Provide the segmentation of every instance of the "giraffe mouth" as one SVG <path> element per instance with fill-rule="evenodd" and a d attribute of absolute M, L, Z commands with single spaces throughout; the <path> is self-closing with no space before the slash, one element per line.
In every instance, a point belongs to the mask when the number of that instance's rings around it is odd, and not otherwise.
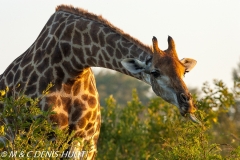
<path fill-rule="evenodd" d="M 202 125 L 201 121 L 198 119 L 197 118 L 195 115 L 196 114 L 190 113 L 189 112 L 189 116 L 191 120 L 195 123 Z"/>

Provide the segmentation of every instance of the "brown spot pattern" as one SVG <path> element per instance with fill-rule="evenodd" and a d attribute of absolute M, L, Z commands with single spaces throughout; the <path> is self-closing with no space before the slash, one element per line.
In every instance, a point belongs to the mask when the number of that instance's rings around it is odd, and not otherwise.
<path fill-rule="evenodd" d="M 97 102 L 98 101 L 94 98 L 96 97 L 90 96 L 89 95 L 88 103 L 89 107 L 94 108 Z"/>
<path fill-rule="evenodd" d="M 85 128 L 87 122 L 86 118 L 82 117 L 84 118 L 81 118 L 78 122 L 79 129 L 80 128 Z"/>
<path fill-rule="evenodd" d="M 86 94 L 82 95 L 81 97 L 83 101 L 87 101 L 88 99 L 88 95 Z"/>
<path fill-rule="evenodd" d="M 71 98 L 69 97 L 61 97 L 62 105 L 64 110 L 68 113 L 70 113 L 71 107 L 72 107 L 71 102 Z"/>
<path fill-rule="evenodd" d="M 72 89 L 73 95 L 76 96 L 78 95 L 81 89 L 81 83 L 79 82 L 77 82 L 73 85 Z"/>
<path fill-rule="evenodd" d="M 75 109 L 72 115 L 71 114 L 71 119 L 73 122 L 77 121 L 80 117 L 82 113 L 82 109 L 78 107 L 75 107 Z"/>

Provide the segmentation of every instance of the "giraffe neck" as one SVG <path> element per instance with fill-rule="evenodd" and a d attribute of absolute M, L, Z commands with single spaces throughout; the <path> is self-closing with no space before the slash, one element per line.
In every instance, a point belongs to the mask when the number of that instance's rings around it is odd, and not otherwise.
<path fill-rule="evenodd" d="M 89 144 L 93 145 L 93 149 L 88 159 L 92 159 L 96 149 L 97 141 L 100 131 L 101 121 L 99 99 L 95 84 L 94 76 L 89 67 L 103 67 L 115 70 L 139 79 L 141 79 L 141 74 L 136 74 L 132 75 L 123 68 L 121 61 L 126 58 L 134 58 L 145 61 L 152 52 L 150 48 L 144 45 L 115 27 L 105 20 L 98 16 L 88 13 L 85 11 L 64 6 L 60 6 L 47 22 L 34 44 L 24 53 L 16 59 L 13 62 L 0 77 L 0 89 L 3 90 L 8 86 L 11 90 L 7 96 L 12 96 L 17 97 L 21 92 L 31 97 L 42 97 L 39 103 L 39 107 L 43 110 L 48 110 L 50 107 L 56 114 L 50 116 L 50 119 L 58 124 L 60 128 L 69 127 L 69 131 L 76 130 L 75 137 L 82 137 L 85 141 L 89 141 Z M 54 85 L 46 96 L 41 96 L 43 92 L 52 81 Z M 1 103 L 0 108 L 4 105 Z M 72 145 L 76 148 L 76 144 Z"/>
<path fill-rule="evenodd" d="M 137 74 L 133 75 L 124 69 L 121 63 L 121 59 L 133 57 L 143 61 L 151 52 L 150 48 L 142 44 L 133 38 L 114 27 L 103 20 L 93 19 L 89 18 L 85 15 L 75 14 L 66 11 L 58 10 L 50 19 L 39 36 L 37 42 L 41 45 L 41 49 L 45 51 L 47 54 L 52 53 L 51 62 L 52 66 L 61 63 L 65 70 L 69 73 L 70 77 L 78 75 L 84 68 L 93 67 L 102 67 L 118 71 L 125 74 L 132 76 L 139 79 L 142 76 Z"/>

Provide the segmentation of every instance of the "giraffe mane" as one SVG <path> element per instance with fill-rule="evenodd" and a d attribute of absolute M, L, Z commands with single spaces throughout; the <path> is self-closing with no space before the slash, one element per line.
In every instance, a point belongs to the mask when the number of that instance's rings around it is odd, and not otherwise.
<path fill-rule="evenodd" d="M 152 47 L 149 46 L 144 44 L 137 39 L 124 32 L 124 31 L 118 28 L 112 24 L 107 20 L 100 15 L 97 15 L 93 13 L 91 13 L 84 9 L 80 8 L 74 7 L 71 5 L 60 5 L 56 7 L 56 12 L 58 11 L 62 11 L 67 12 L 78 15 L 83 16 L 90 19 L 94 20 L 103 24 L 107 26 L 117 33 L 124 36 L 127 39 L 134 42 L 134 43 L 139 44 L 139 46 L 146 51 L 149 51 L 147 52 L 152 53 Z"/>

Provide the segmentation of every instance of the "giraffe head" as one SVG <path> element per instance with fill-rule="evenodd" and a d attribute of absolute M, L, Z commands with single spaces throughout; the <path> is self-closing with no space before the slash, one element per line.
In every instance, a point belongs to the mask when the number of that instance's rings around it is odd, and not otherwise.
<path fill-rule="evenodd" d="M 146 61 L 141 61 L 137 59 L 132 58 L 124 59 L 121 64 L 130 72 L 133 74 L 141 74 L 142 80 L 151 85 L 153 90 L 155 94 L 161 97 L 166 101 L 178 107 L 182 116 L 189 114 L 192 121 L 199 123 L 199 122 L 196 118 L 193 113 L 194 113 L 196 109 L 193 103 L 191 95 L 188 90 L 183 80 L 184 75 L 188 72 L 195 66 L 196 62 L 195 60 L 189 58 L 185 58 L 181 60 L 178 59 L 177 53 L 175 49 L 175 44 L 172 38 L 169 35 L 168 40 L 168 49 L 164 51 L 159 49 L 158 44 L 156 37 L 153 37 L 152 41 L 153 43 L 153 54 L 146 59 Z"/>

